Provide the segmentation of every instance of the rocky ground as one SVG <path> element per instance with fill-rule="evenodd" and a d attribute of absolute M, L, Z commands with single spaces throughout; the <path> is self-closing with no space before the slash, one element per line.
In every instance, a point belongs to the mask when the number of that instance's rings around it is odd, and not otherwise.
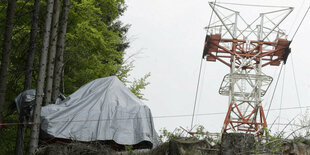
<path fill-rule="evenodd" d="M 154 149 L 146 149 L 134 150 L 130 147 L 124 147 L 127 149 L 120 151 L 121 150 L 116 151 L 107 145 L 105 145 L 98 143 L 81 143 L 77 142 L 69 143 L 60 143 L 60 142 L 40 147 L 36 154 L 39 155 L 74 155 L 78 154 L 83 155 L 85 154 L 90 155 L 197 155 L 212 155 L 225 154 L 229 155 L 233 154 L 248 155 L 252 154 L 267 155 L 273 154 L 288 155 L 310 155 L 310 140 L 301 139 L 289 140 L 283 140 L 271 141 L 267 143 L 259 144 L 252 142 L 251 137 L 246 136 L 242 135 L 238 135 L 237 138 L 231 138 L 231 134 L 225 137 L 231 139 L 227 141 L 223 145 L 217 144 L 212 145 L 206 140 L 200 140 L 193 138 L 178 138 L 171 140 L 168 142 L 163 143 Z M 246 143 L 246 145 L 241 146 L 239 145 Z"/>

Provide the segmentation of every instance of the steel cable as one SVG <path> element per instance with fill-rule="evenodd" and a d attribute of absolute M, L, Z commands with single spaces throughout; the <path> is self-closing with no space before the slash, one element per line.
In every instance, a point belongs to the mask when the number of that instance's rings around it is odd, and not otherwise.
<path fill-rule="evenodd" d="M 191 130 L 193 126 L 194 117 L 196 108 L 197 100 L 198 92 L 199 90 L 200 80 L 202 67 L 203 59 L 202 57 L 200 64 L 199 74 L 198 79 L 196 90 L 195 97 L 194 106 L 192 115 L 191 126 Z M 209 21 L 208 28 L 209 26 L 210 28 L 211 21 L 213 16 L 214 10 L 212 9 L 211 15 Z M 215 0 L 214 4 L 214 8 L 217 1 L 218 0 L 216 0 Z M 209 28 L 207 30 L 207 35 L 209 31 Z"/>
<path fill-rule="evenodd" d="M 268 117 L 269 113 L 272 102 L 274 97 L 275 93 L 279 80 L 282 70 L 283 66 L 283 62 L 281 65 L 281 66 L 278 76 L 275 87 L 273 92 L 272 97 L 270 101 L 270 102 L 266 116 L 266 120 Z"/>

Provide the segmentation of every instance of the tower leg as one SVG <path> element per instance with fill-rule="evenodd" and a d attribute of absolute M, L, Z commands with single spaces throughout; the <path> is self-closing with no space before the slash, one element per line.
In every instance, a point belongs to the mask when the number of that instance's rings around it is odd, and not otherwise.
<path fill-rule="evenodd" d="M 267 126 L 265 115 L 263 109 L 261 105 L 255 107 L 250 114 L 246 115 L 243 115 L 240 110 L 237 104 L 230 104 L 224 123 L 222 131 L 222 134 L 229 133 L 240 133 L 240 132 L 248 134 L 254 134 L 258 137 L 260 137 L 264 132 L 264 128 L 268 127 Z M 232 120 L 232 118 L 240 118 L 237 120 Z"/>

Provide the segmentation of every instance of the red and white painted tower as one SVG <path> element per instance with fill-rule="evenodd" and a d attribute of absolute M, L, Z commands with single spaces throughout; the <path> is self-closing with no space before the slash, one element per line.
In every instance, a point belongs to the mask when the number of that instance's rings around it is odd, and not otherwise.
<path fill-rule="evenodd" d="M 219 90 L 220 95 L 229 96 L 229 102 L 228 111 L 223 126 L 222 133 L 249 133 L 259 136 L 265 133 L 263 129 L 267 127 L 267 123 L 262 105 L 262 99 L 269 87 L 273 79 L 269 76 L 263 73 L 262 68 L 269 65 L 274 66 L 278 66 L 282 63 L 286 63 L 287 58 L 290 53 L 290 41 L 287 40 L 287 36 L 284 31 L 280 29 L 280 25 L 284 20 L 294 9 L 290 7 L 277 7 L 274 11 L 262 12 L 258 13 L 258 17 L 252 18 L 250 22 L 246 21 L 241 15 L 241 12 L 226 7 L 224 3 L 218 3 L 210 2 L 209 4 L 213 10 L 217 21 L 211 23 L 207 28 L 207 34 L 204 47 L 203 56 L 207 61 L 220 62 L 224 64 L 230 68 L 230 73 L 224 76 L 222 83 Z M 254 7 L 248 4 L 247 7 Z M 264 7 L 255 5 L 257 7 Z"/>

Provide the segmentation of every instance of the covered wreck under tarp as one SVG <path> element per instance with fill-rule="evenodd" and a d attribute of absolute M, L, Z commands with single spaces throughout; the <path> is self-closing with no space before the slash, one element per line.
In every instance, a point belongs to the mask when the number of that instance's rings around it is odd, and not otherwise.
<path fill-rule="evenodd" d="M 41 118 L 41 130 L 44 134 L 43 138 L 50 137 L 48 138 L 71 140 L 84 142 L 99 141 L 112 141 L 121 145 L 135 145 L 142 142 L 150 143 L 150 148 L 158 145 L 158 137 L 154 127 L 153 119 L 149 108 L 145 105 L 115 76 L 108 77 L 97 79 L 86 84 L 79 89 L 64 100 L 42 107 Z"/>

